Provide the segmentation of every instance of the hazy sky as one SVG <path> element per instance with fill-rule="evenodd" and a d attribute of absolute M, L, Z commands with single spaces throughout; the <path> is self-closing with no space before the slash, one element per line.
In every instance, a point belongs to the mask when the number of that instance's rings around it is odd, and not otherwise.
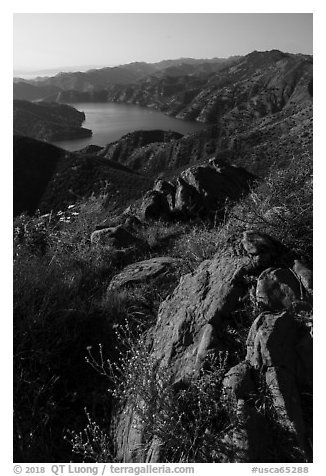
<path fill-rule="evenodd" d="M 97 14 L 20 13 L 14 15 L 14 67 L 16 71 L 50 69 L 88 65 L 97 66 L 109 66 L 138 61 L 155 62 L 160 60 L 184 57 L 207 58 L 246 54 L 254 50 L 278 49 L 288 52 L 312 54 L 312 14 L 280 13 L 227 14 L 215 13 L 146 14 L 140 13 L 111 14 L 107 13 Z"/>

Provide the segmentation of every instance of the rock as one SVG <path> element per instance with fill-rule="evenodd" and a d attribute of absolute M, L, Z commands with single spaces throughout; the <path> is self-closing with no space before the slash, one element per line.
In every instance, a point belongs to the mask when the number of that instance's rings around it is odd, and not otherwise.
<path fill-rule="evenodd" d="M 277 243 L 266 235 L 247 232 L 242 242 L 242 252 L 235 246 L 220 251 L 213 259 L 205 261 L 193 272 L 181 277 L 178 285 L 159 307 L 157 322 L 148 335 L 147 344 L 149 351 L 148 358 L 157 374 L 167 371 L 174 392 L 186 388 L 191 380 L 200 376 L 201 372 L 207 370 L 210 356 L 226 350 L 225 325 L 237 317 L 237 311 L 242 308 L 243 302 L 263 262 L 267 263 L 276 258 Z M 237 426 L 221 437 L 221 444 L 215 456 L 219 461 L 249 462 L 273 458 L 272 444 L 275 434 L 268 420 L 255 406 L 261 391 L 261 378 L 266 383 L 271 395 L 271 402 L 278 413 L 277 417 L 280 427 L 295 441 L 301 452 L 305 452 L 307 436 L 303 407 L 299 398 L 303 388 L 309 393 L 312 381 L 312 348 L 308 322 L 285 310 L 281 312 L 263 312 L 254 321 L 248 334 L 246 359 L 235 366 L 224 376 L 223 385 L 237 414 Z M 147 441 L 144 448 L 144 432 L 136 408 L 142 405 L 141 393 L 138 397 L 133 394 L 133 406 L 127 402 L 124 415 L 118 420 L 119 450 L 119 460 L 126 462 L 159 462 L 161 455 L 161 441 Z M 262 273 L 257 281 L 264 282 L 265 277 L 275 276 L 281 279 L 285 271 L 292 274 L 295 282 L 297 277 L 290 271 L 269 268 Z M 281 298 L 282 308 L 285 301 Z M 303 372 L 308 378 L 302 377 Z"/>
<path fill-rule="evenodd" d="M 270 366 L 266 372 L 266 383 L 269 389 L 272 398 L 277 420 L 286 433 L 291 434 L 297 439 L 299 445 L 303 453 L 305 448 L 305 434 L 306 432 L 301 404 L 301 400 L 297 384 L 295 380 L 295 376 L 285 368 Z"/>
<path fill-rule="evenodd" d="M 250 406 L 244 399 L 239 399 L 236 404 L 237 426 L 232 433 L 232 443 L 233 457 L 231 462 L 237 463 L 254 462 L 266 462 L 267 455 L 270 450 L 270 446 L 272 443 L 267 422 L 257 411 L 254 406 Z"/>
<path fill-rule="evenodd" d="M 181 178 L 177 178 L 177 185 L 175 197 L 175 211 L 179 212 L 184 215 L 189 216 L 197 215 L 203 208 L 201 197 L 194 187 L 191 186 Z"/>
<path fill-rule="evenodd" d="M 296 362 L 296 377 L 298 382 L 300 386 L 312 389 L 313 381 L 313 341 L 312 330 L 310 325 L 305 325 L 301 330 L 301 335 L 296 344 L 295 348 L 295 352 L 297 357 Z"/>
<path fill-rule="evenodd" d="M 275 314 L 265 312 L 258 316 L 252 325 L 248 335 L 246 360 L 255 368 L 260 370 L 265 376 L 265 380 L 271 396 L 277 419 L 281 428 L 295 439 L 303 455 L 307 450 L 307 430 L 304 422 L 303 409 L 299 389 L 303 388 L 307 391 L 312 392 L 312 351 L 307 330 L 302 333 L 302 326 L 288 311 Z M 303 370 L 308 373 L 308 380 L 302 374 Z"/>
<path fill-rule="evenodd" d="M 299 301 L 303 299 L 302 287 L 300 286 L 300 282 L 293 271 L 287 268 L 284 269 L 280 268 L 272 269 L 274 268 L 268 268 L 262 272 L 257 281 L 256 296 L 257 303 L 261 306 L 261 309 L 270 310 L 288 309 L 291 308 L 294 302 Z"/>
<path fill-rule="evenodd" d="M 134 263 L 124 268 L 122 272 L 121 272 L 113 278 L 109 285 L 109 290 L 116 289 L 130 285 L 135 285 L 144 282 L 153 281 L 159 278 L 167 279 L 167 275 L 174 273 L 179 263 L 179 259 L 168 257 L 156 257 L 154 258 Z"/>
<path fill-rule="evenodd" d="M 311 295 L 313 291 L 313 274 L 311 270 L 303 262 L 299 260 L 295 260 L 294 263 L 293 270 L 304 287 Z"/>
<path fill-rule="evenodd" d="M 294 372 L 295 366 L 294 344 L 297 326 L 292 315 L 285 311 L 278 313 L 263 313 L 258 316 L 253 323 L 250 329 L 246 343 L 247 347 L 247 351 L 246 360 L 256 369 L 266 368 L 270 366 L 284 365 L 285 362 L 287 367 Z"/>
<path fill-rule="evenodd" d="M 187 184 L 195 188 L 201 197 L 204 205 L 208 212 L 218 210 L 225 205 L 226 199 L 234 200 L 238 199 L 243 193 L 249 189 L 249 183 L 253 176 L 242 168 L 226 165 L 215 164 L 212 161 L 209 166 L 198 166 L 192 167 L 182 172 L 181 177 Z"/>
<path fill-rule="evenodd" d="M 173 293 L 160 305 L 155 333 L 156 337 L 153 346 L 153 357 L 163 366 L 167 366 L 175 372 L 175 380 L 181 380 L 188 375 L 193 375 L 201 366 L 207 352 L 213 346 L 220 350 L 225 348 L 219 341 L 218 336 L 221 328 L 240 303 L 240 299 L 246 294 L 248 286 L 244 277 L 253 269 L 250 257 L 238 256 L 231 256 L 225 253 L 203 262 L 195 272 L 183 276 Z"/>
<path fill-rule="evenodd" d="M 116 459 L 117 461 L 127 463 L 131 462 L 136 463 L 140 463 L 145 461 L 146 455 L 143 438 L 141 418 L 137 414 L 132 405 L 127 405 L 122 412 L 117 415 L 113 423 L 116 445 L 117 450 Z"/>
<path fill-rule="evenodd" d="M 207 166 L 194 166 L 183 171 L 177 179 L 176 186 L 170 182 L 160 179 L 155 182 L 153 190 L 149 192 L 145 195 L 141 209 L 141 217 L 145 219 L 149 218 L 151 219 L 168 218 L 171 211 L 175 217 L 180 215 L 184 218 L 193 218 L 198 217 L 211 216 L 214 212 L 223 210 L 227 199 L 235 199 L 239 198 L 241 194 L 248 190 L 248 185 L 253 176 L 240 167 L 229 166 L 212 163 Z"/>
<path fill-rule="evenodd" d="M 247 398 L 256 391 L 254 383 L 252 379 L 251 372 L 251 367 L 248 362 L 242 362 L 237 365 L 231 368 L 225 376 L 223 383 L 224 386 L 227 390 L 232 392 L 237 399 Z"/>
<path fill-rule="evenodd" d="M 143 225 L 141 221 L 134 215 L 130 215 L 125 219 L 124 225 L 128 228 L 141 228 Z"/>
<path fill-rule="evenodd" d="M 218 255 L 214 259 L 204 261 L 195 272 L 183 276 L 175 290 L 160 306 L 156 325 L 152 330 L 149 344 L 150 352 L 150 358 L 155 368 L 168 369 L 172 384 L 176 389 L 186 385 L 189 379 L 198 377 L 200 372 L 205 366 L 206 359 L 211 352 L 215 353 L 226 348 L 221 339 L 223 325 L 239 305 L 239 300 L 247 291 L 247 285 L 245 277 L 253 269 L 252 260 L 245 256 L 234 256 L 227 253 Z M 119 437 L 117 442 L 119 457 L 119 461 L 129 462 L 144 461 L 151 461 L 148 451 L 144 456 L 141 442 L 143 437 L 141 429 L 136 430 L 138 418 L 136 410 L 133 417 L 133 410 L 127 402 L 125 413 L 118 422 L 117 433 Z M 152 446 L 150 441 L 148 444 L 156 461 L 159 460 L 159 445 Z M 142 403 L 139 396 L 138 404 Z"/>
<path fill-rule="evenodd" d="M 169 204 L 170 210 L 173 210 L 175 206 L 175 201 L 176 187 L 170 182 L 160 179 L 158 179 L 155 183 L 153 189 L 154 190 L 163 193 L 166 197 Z"/>
<path fill-rule="evenodd" d="M 170 210 L 168 202 L 166 196 L 161 192 L 153 190 L 146 193 L 142 201 L 140 208 L 139 215 L 141 220 L 158 219 L 168 219 L 170 214 Z"/>
<path fill-rule="evenodd" d="M 252 257 L 252 259 L 256 261 L 257 265 L 262 266 L 267 266 L 271 264 L 273 260 L 278 254 L 278 243 L 269 236 L 263 233 L 257 232 L 252 230 L 250 231 L 245 231 L 241 243 L 247 254 Z"/>
<path fill-rule="evenodd" d="M 131 233 L 122 225 L 115 226 L 117 227 L 106 228 L 94 231 L 91 236 L 91 243 L 94 245 L 99 245 L 111 247 L 111 246 L 117 249 L 134 248 L 146 248 L 146 243 Z"/>

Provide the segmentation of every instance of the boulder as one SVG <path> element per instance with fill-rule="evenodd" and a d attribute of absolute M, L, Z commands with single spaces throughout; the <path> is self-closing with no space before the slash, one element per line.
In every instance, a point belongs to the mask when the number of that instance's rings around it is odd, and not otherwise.
<path fill-rule="evenodd" d="M 159 309 L 152 354 L 154 359 L 158 361 L 162 367 L 167 366 L 174 371 L 175 381 L 181 380 L 199 371 L 206 355 L 211 346 L 223 351 L 224 347 L 218 338 L 219 333 L 224 324 L 241 302 L 241 298 L 247 293 L 248 287 L 245 277 L 252 268 L 252 264 L 249 258 L 244 256 L 232 256 L 227 254 L 217 255 L 214 259 L 204 261 L 195 272 L 183 276 L 175 290 L 161 305 Z"/>
<path fill-rule="evenodd" d="M 304 287 L 307 292 L 308 290 L 308 293 L 312 294 L 313 290 L 313 273 L 311 269 L 302 261 L 298 260 L 294 260 L 293 270 Z"/>
<path fill-rule="evenodd" d="M 173 210 L 175 206 L 175 202 L 176 186 L 171 183 L 171 182 L 160 179 L 158 179 L 155 183 L 153 189 L 154 190 L 163 193 L 166 197 L 171 211 L 172 210 Z"/>
<path fill-rule="evenodd" d="M 141 228 L 143 225 L 139 218 L 134 215 L 129 215 L 125 220 L 124 224 L 126 228 Z"/>
<path fill-rule="evenodd" d="M 303 290 L 300 281 L 292 270 L 288 268 L 268 268 L 262 272 L 257 281 L 256 296 L 257 303 L 262 309 L 269 310 L 290 309 L 295 302 L 298 301 L 303 300 Z"/>
<path fill-rule="evenodd" d="M 239 199 L 241 195 L 249 190 L 249 183 L 253 176 L 242 168 L 228 165 L 222 165 L 211 163 L 207 166 L 198 166 L 192 167 L 182 172 L 181 177 L 187 184 L 193 187 L 201 197 L 205 208 L 209 212 L 218 210 L 222 207 L 223 208 L 227 199 L 234 200 Z"/>
<path fill-rule="evenodd" d="M 118 275 L 114 276 L 109 285 L 109 290 L 121 288 L 126 286 L 135 285 L 143 282 L 156 281 L 159 279 L 166 279 L 168 274 L 172 275 L 175 271 L 179 263 L 179 259 L 168 257 L 156 257 L 151 259 L 133 263 L 124 268 Z"/>
<path fill-rule="evenodd" d="M 279 366 L 270 366 L 266 372 L 266 383 L 271 395 L 276 416 L 276 419 L 281 427 L 286 433 L 291 434 L 296 438 L 301 449 L 304 451 L 305 447 L 305 434 L 306 432 L 303 415 L 300 396 L 294 374 L 287 369 Z"/>
<path fill-rule="evenodd" d="M 146 193 L 142 201 L 139 212 L 139 216 L 141 220 L 147 220 L 168 219 L 170 215 L 170 210 L 168 202 L 166 197 L 163 193 L 156 190 L 153 190 Z"/>
<path fill-rule="evenodd" d="M 135 248 L 146 248 L 146 243 L 142 240 L 137 237 L 130 232 L 122 225 L 119 225 L 115 227 L 106 228 L 94 231 L 91 236 L 91 243 L 94 245 L 99 245 L 116 248 L 116 249 Z"/>
<path fill-rule="evenodd" d="M 181 178 L 177 178 L 177 184 L 175 198 L 175 211 L 176 211 L 186 216 L 196 215 L 203 210 L 203 206 L 201 197 L 194 187 L 190 186 L 186 181 Z"/>
<path fill-rule="evenodd" d="M 249 398 L 251 394 L 254 394 L 256 390 L 255 385 L 252 378 L 252 369 L 248 362 L 242 362 L 237 365 L 231 368 L 225 376 L 223 383 L 224 387 L 234 395 L 236 399 Z"/>
<path fill-rule="evenodd" d="M 255 368 L 260 370 L 264 376 L 272 401 L 273 406 L 278 423 L 288 437 L 296 441 L 303 460 L 308 451 L 307 436 L 310 430 L 306 427 L 300 391 L 312 393 L 312 341 L 306 328 L 288 311 L 275 314 L 266 312 L 259 315 L 252 325 L 248 335 L 246 361 Z M 307 378 L 303 373 L 307 372 Z"/>
<path fill-rule="evenodd" d="M 248 230 L 243 233 L 243 237 L 241 243 L 246 253 L 260 266 L 268 266 L 272 263 L 273 259 L 277 256 L 279 252 L 280 244 L 273 239 L 269 236 L 263 233 L 252 230 Z"/>
<path fill-rule="evenodd" d="M 268 454 L 271 450 L 272 441 L 266 420 L 259 414 L 254 406 L 248 404 L 244 399 L 240 398 L 236 404 L 236 408 L 237 426 L 231 431 L 231 435 L 229 437 L 232 458 L 228 460 L 233 463 L 264 462 L 268 461 Z"/>
<path fill-rule="evenodd" d="M 112 425 L 114 429 L 116 447 L 117 449 L 116 460 L 122 462 L 127 463 L 131 462 L 136 463 L 141 463 L 145 461 L 146 455 L 141 419 L 131 404 L 127 404 L 122 411 L 117 414 L 113 421 Z"/>
<path fill-rule="evenodd" d="M 247 345 L 247 352 L 246 359 L 252 366 L 258 370 L 272 366 L 286 366 L 291 372 L 295 372 L 295 364 L 294 343 L 296 338 L 297 326 L 293 316 L 285 311 L 278 313 L 270 313 L 266 312 L 259 315 L 253 323 L 248 334 L 246 345 Z"/>

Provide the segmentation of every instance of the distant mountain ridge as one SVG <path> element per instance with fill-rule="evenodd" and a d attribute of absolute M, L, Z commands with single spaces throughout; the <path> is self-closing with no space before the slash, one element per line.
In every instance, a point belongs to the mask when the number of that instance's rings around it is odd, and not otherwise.
<path fill-rule="evenodd" d="M 119 66 L 94 69 L 84 72 L 63 72 L 51 77 L 41 77 L 30 80 L 23 80 L 19 81 L 19 78 L 14 78 L 14 99 L 43 99 L 48 96 L 63 91 L 72 90 L 80 92 L 88 92 L 105 88 L 113 84 L 129 84 L 144 78 L 149 75 L 158 73 L 171 68 L 176 68 L 182 74 L 182 68 L 186 69 L 183 73 L 184 75 L 189 71 L 193 71 L 200 65 L 204 64 L 206 69 L 213 71 L 217 70 L 225 64 L 229 62 L 235 62 L 236 56 L 229 59 L 223 59 L 215 58 L 206 60 L 202 60 L 190 58 L 183 58 L 175 60 L 165 60 L 155 63 L 136 62 Z M 35 92 L 34 87 L 41 88 L 37 97 L 33 97 L 27 96 L 32 91 L 35 96 Z M 45 88 L 52 88 L 48 93 Z M 31 86 L 34 88 L 27 88 Z"/>

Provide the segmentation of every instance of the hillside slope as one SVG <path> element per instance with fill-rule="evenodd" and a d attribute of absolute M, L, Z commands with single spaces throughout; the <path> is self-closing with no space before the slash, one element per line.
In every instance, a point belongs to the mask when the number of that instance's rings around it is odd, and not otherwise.
<path fill-rule="evenodd" d="M 117 144 L 110 144 L 98 154 L 125 164 L 137 170 L 151 174 L 164 173 L 206 160 L 214 155 L 246 167 L 252 172 L 264 175 L 274 163 L 286 164 L 294 154 L 297 158 L 312 151 L 312 58 L 304 55 L 293 55 L 274 50 L 267 52 L 255 52 L 236 60 L 232 66 L 227 65 L 217 73 L 180 76 L 152 76 L 137 84 L 125 86 L 114 86 L 109 91 L 109 98 L 113 101 L 132 103 L 155 108 L 183 119 L 194 119 L 209 123 L 207 129 L 183 137 L 165 144 L 150 144 L 140 148 L 136 147 L 126 155 Z"/>
<path fill-rule="evenodd" d="M 22 100 L 14 100 L 13 105 L 13 124 L 14 134 L 23 135 L 41 140 L 52 141 L 88 137 L 92 135 L 92 130 L 80 127 L 85 119 L 85 114 L 68 105 L 61 105 L 54 103 L 34 103 Z"/>
<path fill-rule="evenodd" d="M 13 170 L 14 188 L 14 215 L 24 212 L 34 213 L 37 208 L 44 213 L 52 210 L 56 211 L 64 209 L 69 205 L 92 195 L 106 194 L 108 209 L 120 208 L 127 205 L 131 199 L 139 198 L 144 192 L 152 186 L 152 180 L 142 176 L 117 163 L 89 154 L 72 154 L 52 145 L 26 137 L 14 136 L 14 166 Z"/>
<path fill-rule="evenodd" d="M 310 56 L 288 54 L 277 50 L 263 52 L 254 52 L 237 60 L 235 64 L 225 65 L 219 72 L 188 74 L 181 76 L 174 76 L 167 73 L 162 77 L 152 76 L 137 84 L 125 86 L 114 86 L 109 89 L 108 99 L 113 101 L 133 103 L 155 108 L 177 117 L 185 119 L 211 123 L 219 122 L 221 117 L 228 115 L 229 121 L 237 122 L 239 128 L 256 118 L 280 111 L 289 103 L 300 101 L 309 100 L 309 87 L 312 76 L 312 60 Z"/>

